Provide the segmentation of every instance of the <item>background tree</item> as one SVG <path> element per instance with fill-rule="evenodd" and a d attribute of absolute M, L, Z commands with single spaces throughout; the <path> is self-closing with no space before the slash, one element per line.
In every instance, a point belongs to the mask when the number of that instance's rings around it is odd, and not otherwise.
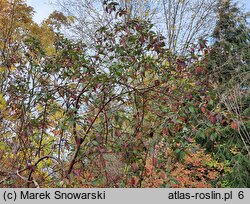
<path fill-rule="evenodd" d="M 122 15 L 122 18 L 127 19 L 139 18 L 144 19 L 151 18 L 156 12 L 158 8 L 157 1 L 145 0 L 147 1 L 135 0 L 128 0 L 110 1 L 96 0 L 92 1 L 88 0 L 79 1 L 71 0 L 57 0 L 55 3 L 57 9 L 61 10 L 64 14 L 68 16 L 72 16 L 72 21 L 74 18 L 74 23 L 70 26 L 68 35 L 72 37 L 82 38 L 87 45 L 92 45 L 95 40 L 95 33 L 96 29 L 105 26 L 113 27 L 116 21 L 118 15 L 126 13 L 126 15 Z"/>
<path fill-rule="evenodd" d="M 164 26 L 162 30 L 166 39 L 168 48 L 174 52 L 176 51 L 183 54 L 186 53 L 192 43 L 200 37 L 209 36 L 215 24 L 215 14 L 216 0 L 162 0 L 163 12 L 164 16 L 163 20 L 164 24 L 160 24 L 160 26 Z"/>
<path fill-rule="evenodd" d="M 192 43 L 200 36 L 206 35 L 210 35 L 215 23 L 215 12 L 216 0 L 180 0 L 172 0 L 168 1 L 162 0 L 153 1 L 149 0 L 130 0 L 108 1 L 90 1 L 58 0 L 56 5 L 59 5 L 59 9 L 67 15 L 74 16 L 75 22 L 74 26 L 70 29 L 73 35 L 85 38 L 87 44 L 93 44 L 95 28 L 107 25 L 111 27 L 113 26 L 120 7 L 120 12 L 125 12 L 128 14 L 123 16 L 124 20 L 136 18 L 143 19 L 148 19 L 153 23 L 156 30 L 162 32 L 166 40 L 167 47 L 174 52 L 178 52 L 184 54 Z M 112 14 L 114 15 L 107 14 L 111 11 L 106 12 L 103 3 L 109 4 L 111 9 L 115 5 L 120 5 L 116 7 L 117 11 Z"/>
<path fill-rule="evenodd" d="M 217 100 L 213 102 L 215 110 L 218 109 L 221 113 L 213 113 L 218 118 L 214 121 L 223 121 L 222 126 L 218 124 L 215 128 L 207 127 L 201 128 L 198 134 L 198 141 L 202 143 L 210 152 L 214 152 L 214 157 L 221 161 L 227 161 L 229 166 L 233 167 L 232 172 L 228 172 L 222 179 L 222 185 L 234 187 L 242 186 L 249 187 L 249 169 L 250 165 L 249 160 L 250 150 L 249 152 L 250 137 L 249 133 L 250 131 L 249 120 L 250 116 L 249 112 L 250 108 L 249 103 L 250 93 L 249 88 L 250 76 L 249 63 L 250 39 L 249 24 L 247 23 L 246 16 L 232 1 L 227 0 L 218 2 L 217 19 L 217 23 L 212 35 L 214 43 L 211 47 L 211 51 L 208 56 L 208 67 L 210 79 L 213 83 L 215 88 L 214 92 L 217 96 Z"/>
<path fill-rule="evenodd" d="M 212 35 L 213 41 L 214 41 L 210 55 L 210 68 L 214 73 L 213 77 L 221 84 L 231 80 L 236 80 L 240 78 L 241 81 L 243 76 L 248 76 L 249 70 L 249 52 L 250 38 L 249 25 L 247 21 L 247 16 L 238 8 L 236 4 L 231 1 L 219 1 L 217 8 L 217 23 Z"/>
<path fill-rule="evenodd" d="M 24 180 L 28 185 L 32 183 L 37 186 L 36 178 L 32 177 L 31 173 L 39 162 L 40 168 L 47 168 L 52 157 L 54 163 L 61 164 L 51 156 L 47 156 L 50 148 L 44 146 L 44 143 L 51 146 L 54 140 L 46 131 L 50 126 L 48 118 L 50 114 L 48 113 L 53 103 L 53 96 L 54 92 L 45 85 L 50 82 L 50 77 L 44 71 L 44 59 L 46 55 L 51 56 L 54 52 L 54 42 L 56 35 L 51 29 L 49 24 L 44 23 L 40 26 L 32 20 L 33 9 L 22 1 L 1 1 L 1 11 L 0 22 L 1 30 L 0 35 L 1 41 L 0 54 L 0 70 L 1 74 L 0 79 L 0 97 L 1 95 L 0 117 L 1 149 L 8 150 L 13 153 L 9 155 L 1 155 L 1 170 L 11 185 L 12 176 L 18 176 L 17 185 Z M 6 178 L 0 181 L 6 183 Z M 42 170 L 40 176 L 45 174 Z M 43 180 L 41 176 L 38 181 Z M 41 107 L 46 107 L 42 110 L 41 111 Z M 50 161 L 44 162 L 45 160 L 50 160 Z"/>

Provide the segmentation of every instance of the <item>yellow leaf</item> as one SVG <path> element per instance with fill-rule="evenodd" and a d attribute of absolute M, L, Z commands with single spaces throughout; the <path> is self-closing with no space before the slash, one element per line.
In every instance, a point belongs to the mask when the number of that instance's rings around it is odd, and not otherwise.
<path fill-rule="evenodd" d="M 73 17 L 75 16 L 68 16 L 69 21 L 73 23 L 74 23 L 75 18 Z"/>
<path fill-rule="evenodd" d="M 168 67 L 170 65 L 168 60 L 166 60 L 165 65 L 166 66 Z"/>
<path fill-rule="evenodd" d="M 15 66 L 11 66 L 10 70 L 13 71 L 17 68 Z"/>
<path fill-rule="evenodd" d="M 2 94 L 0 94 L 0 110 L 5 110 L 7 105 L 7 104 Z"/>
<path fill-rule="evenodd" d="M 63 118 L 63 112 L 61 111 L 56 111 L 56 112 L 53 116 L 53 117 L 55 120 L 59 120 Z"/>
<path fill-rule="evenodd" d="M 0 67 L 0 73 L 3 72 L 7 71 L 6 70 L 6 68 L 4 67 Z"/>
<path fill-rule="evenodd" d="M 44 109 L 44 107 L 40 105 L 37 106 L 37 111 L 42 112 Z"/>
<path fill-rule="evenodd" d="M 176 72 L 175 71 L 171 71 L 172 76 L 173 75 L 176 75 Z"/>
<path fill-rule="evenodd" d="M 53 55 L 55 52 L 55 48 L 51 46 L 50 46 L 46 48 L 46 51 L 48 55 Z"/>

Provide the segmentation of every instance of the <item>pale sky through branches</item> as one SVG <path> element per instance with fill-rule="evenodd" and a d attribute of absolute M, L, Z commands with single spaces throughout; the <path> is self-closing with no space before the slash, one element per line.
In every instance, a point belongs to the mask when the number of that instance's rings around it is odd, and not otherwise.
<path fill-rule="evenodd" d="M 52 11 L 56 9 L 54 8 L 53 7 L 49 2 L 51 1 L 47 0 L 27 0 L 27 3 L 28 5 L 33 7 L 36 13 L 34 14 L 34 18 L 35 22 L 40 23 L 46 18 L 47 18 Z"/>
<path fill-rule="evenodd" d="M 35 11 L 34 19 L 37 23 L 41 23 L 42 21 L 43 20 L 48 17 L 50 13 L 54 10 L 56 9 L 50 4 L 51 0 L 27 0 L 27 4 L 33 7 Z M 246 11 L 250 11 L 250 1 L 248 0 L 241 0 L 237 1 L 241 4 L 244 4 L 245 6 Z"/>

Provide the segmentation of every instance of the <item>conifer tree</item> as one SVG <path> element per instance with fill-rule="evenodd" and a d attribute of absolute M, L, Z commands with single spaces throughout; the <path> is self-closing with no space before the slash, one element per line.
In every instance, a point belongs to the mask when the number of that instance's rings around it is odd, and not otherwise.
<path fill-rule="evenodd" d="M 219 0 L 218 3 L 217 18 L 217 22 L 215 28 L 213 32 L 212 37 L 214 41 L 210 55 L 210 64 L 209 68 L 212 73 L 213 77 L 217 83 L 222 84 L 226 82 L 242 79 L 242 75 L 244 76 L 246 72 L 250 72 L 249 64 L 250 60 L 250 56 L 249 52 L 250 48 L 250 33 L 249 26 L 247 20 L 247 15 L 243 13 L 237 5 L 230 0 Z"/>

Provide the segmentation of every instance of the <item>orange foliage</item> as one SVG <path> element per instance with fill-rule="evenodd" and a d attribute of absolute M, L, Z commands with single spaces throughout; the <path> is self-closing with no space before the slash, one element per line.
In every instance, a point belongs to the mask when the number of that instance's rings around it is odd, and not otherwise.
<path fill-rule="evenodd" d="M 211 155 L 209 155 L 205 154 L 203 149 L 200 149 L 194 153 L 187 155 L 186 156 L 183 163 L 179 162 L 175 163 L 172 168 L 172 170 L 169 176 L 175 178 L 176 182 L 171 182 L 170 186 L 172 187 L 181 188 L 189 188 L 187 187 L 196 188 L 208 188 L 212 187 L 211 185 L 211 181 L 215 180 L 218 176 L 219 174 L 218 170 L 211 169 L 207 164 L 212 161 Z"/>

